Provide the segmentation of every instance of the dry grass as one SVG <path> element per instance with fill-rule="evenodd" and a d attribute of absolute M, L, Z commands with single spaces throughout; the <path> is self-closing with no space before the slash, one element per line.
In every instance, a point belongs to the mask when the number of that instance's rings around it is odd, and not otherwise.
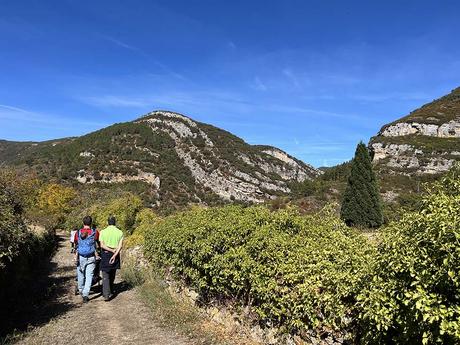
<path fill-rule="evenodd" d="M 168 289 L 166 283 L 155 274 L 145 270 L 141 272 L 133 267 L 133 265 L 125 261 L 123 272 L 123 278 L 130 283 L 134 285 L 138 285 L 137 289 L 143 301 L 149 306 L 153 313 L 153 317 L 160 326 L 187 337 L 195 344 L 214 345 L 257 345 L 258 343 L 248 339 L 247 334 L 233 326 L 231 329 L 212 321 L 204 311 L 189 301 L 183 298 L 178 294 L 171 293 Z"/>

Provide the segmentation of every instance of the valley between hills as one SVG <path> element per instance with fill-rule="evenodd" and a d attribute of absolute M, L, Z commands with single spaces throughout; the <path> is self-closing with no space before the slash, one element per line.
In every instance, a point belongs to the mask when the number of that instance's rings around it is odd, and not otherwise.
<path fill-rule="evenodd" d="M 456 163 L 460 158 L 460 88 L 381 128 L 367 145 L 358 144 L 355 160 L 319 170 L 273 146 L 250 145 L 229 132 L 171 111 L 156 110 L 130 122 L 119 123 L 83 136 L 39 142 L 0 141 L 0 292 L 1 344 L 76 344 L 96 338 L 113 344 L 308 344 L 331 345 L 360 344 L 458 344 L 460 340 L 460 252 L 458 243 L 460 224 L 460 172 Z M 95 286 L 88 304 L 73 294 L 75 269 L 70 260 L 67 238 L 71 229 L 79 229 L 84 216 L 92 215 L 94 227 L 104 230 L 108 217 L 114 215 L 125 236 L 122 271 L 116 282 L 117 296 L 106 304 Z M 373 182 L 357 191 L 379 206 L 379 222 L 364 227 L 340 218 L 350 185 L 366 180 Z M 97 312 L 99 325 L 81 337 L 74 326 L 83 326 Z"/>
<path fill-rule="evenodd" d="M 0 166 L 36 174 L 39 178 L 66 183 L 81 189 L 111 189 L 132 191 L 139 195 L 153 208 L 175 210 L 190 204 L 218 205 L 230 202 L 258 203 L 283 198 L 296 199 L 308 197 L 303 203 L 319 207 L 325 204 L 318 199 L 340 202 L 340 195 L 343 191 L 348 173 L 347 162 L 334 167 L 317 169 L 275 147 L 258 145 L 250 145 L 231 133 L 208 124 L 200 123 L 184 115 L 167 111 L 154 111 L 131 122 L 119 123 L 80 137 L 57 139 L 44 142 L 20 142 L 0 141 Z M 405 199 L 413 193 L 420 191 L 421 184 L 432 181 L 449 170 L 460 157 L 460 87 L 446 95 L 381 128 L 368 144 L 380 182 L 382 197 L 391 203 L 399 203 L 398 198 Z"/>

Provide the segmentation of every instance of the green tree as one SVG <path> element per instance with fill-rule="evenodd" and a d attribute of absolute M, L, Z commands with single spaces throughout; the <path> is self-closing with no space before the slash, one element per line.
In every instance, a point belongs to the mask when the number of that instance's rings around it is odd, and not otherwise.
<path fill-rule="evenodd" d="M 370 156 L 368 150 L 362 141 L 357 146 L 354 159 L 352 161 L 351 171 L 348 180 L 348 184 L 344 193 L 341 211 L 341 218 L 349 225 L 372 227 L 379 227 L 383 222 L 383 213 L 382 206 L 375 174 L 373 170 Z"/>

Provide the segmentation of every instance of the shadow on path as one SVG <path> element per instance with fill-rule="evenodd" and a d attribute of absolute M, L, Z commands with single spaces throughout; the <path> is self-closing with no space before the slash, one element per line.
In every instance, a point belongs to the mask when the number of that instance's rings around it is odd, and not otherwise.
<path fill-rule="evenodd" d="M 71 255 L 68 250 L 66 238 L 62 235 L 56 235 L 57 249 L 51 261 L 45 262 L 50 258 L 37 258 L 37 270 L 33 274 L 33 279 L 22 280 L 22 286 L 18 286 L 17 293 L 8 301 L 9 307 L 4 311 L 8 310 L 8 314 L 4 314 L 0 329 L 0 337 L 16 331 L 21 332 L 26 330 L 31 327 L 35 327 L 47 323 L 52 319 L 60 315 L 65 313 L 76 306 L 69 297 L 69 293 L 72 288 L 75 277 L 75 268 L 72 264 L 72 260 Z"/>
<path fill-rule="evenodd" d="M 127 291 L 132 289 L 133 288 L 132 285 L 131 285 L 124 281 L 120 281 L 122 282 L 115 283 L 114 286 L 114 294 L 113 299 L 114 299 L 120 294 Z"/>

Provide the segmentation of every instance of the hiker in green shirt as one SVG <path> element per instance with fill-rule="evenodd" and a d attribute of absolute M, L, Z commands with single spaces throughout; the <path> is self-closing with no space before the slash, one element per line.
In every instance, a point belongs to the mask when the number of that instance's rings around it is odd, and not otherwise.
<path fill-rule="evenodd" d="M 114 289 L 114 282 L 117 269 L 120 269 L 120 253 L 123 241 L 123 232 L 115 226 L 116 222 L 115 217 L 111 216 L 108 219 L 108 227 L 101 231 L 99 238 L 102 250 L 101 255 L 101 268 L 103 279 L 103 296 L 105 301 L 109 301 L 113 297 Z"/>

